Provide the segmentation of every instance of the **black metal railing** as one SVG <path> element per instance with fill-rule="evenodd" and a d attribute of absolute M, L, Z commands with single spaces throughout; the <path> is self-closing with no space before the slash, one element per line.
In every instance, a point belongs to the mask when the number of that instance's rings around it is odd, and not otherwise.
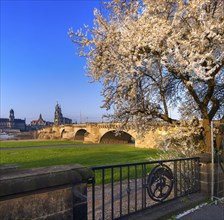
<path fill-rule="evenodd" d="M 94 167 L 90 168 L 95 172 L 95 178 L 90 180 L 91 187 L 89 187 L 88 194 L 88 218 L 94 220 L 116 219 L 147 208 L 161 203 L 167 201 L 196 192 L 200 190 L 199 160 L 198 156 L 193 158 L 189 158 L 169 160 L 161 160 L 138 163 L 111 165 Z"/>

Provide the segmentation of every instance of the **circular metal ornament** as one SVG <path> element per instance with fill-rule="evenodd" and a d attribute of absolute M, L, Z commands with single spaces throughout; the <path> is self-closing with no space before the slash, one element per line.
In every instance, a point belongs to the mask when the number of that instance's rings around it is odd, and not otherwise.
<path fill-rule="evenodd" d="M 174 181 L 173 179 L 173 175 L 171 170 L 168 166 L 164 165 L 158 165 L 152 169 L 147 179 L 147 190 L 149 197 L 155 201 L 160 201 L 160 202 L 166 199 L 170 194 L 172 190 Z"/>

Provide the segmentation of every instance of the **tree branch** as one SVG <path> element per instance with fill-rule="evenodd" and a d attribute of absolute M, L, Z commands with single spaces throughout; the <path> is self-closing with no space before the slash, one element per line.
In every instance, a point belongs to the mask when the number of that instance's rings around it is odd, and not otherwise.
<path fill-rule="evenodd" d="M 211 101 L 213 104 L 211 109 L 208 115 L 209 115 L 209 119 L 212 120 L 218 110 L 220 106 L 220 101 L 217 99 L 213 97 L 212 96 Z"/>

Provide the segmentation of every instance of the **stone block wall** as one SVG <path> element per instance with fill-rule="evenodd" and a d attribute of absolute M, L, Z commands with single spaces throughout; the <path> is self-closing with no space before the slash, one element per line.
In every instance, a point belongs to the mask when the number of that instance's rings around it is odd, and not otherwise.
<path fill-rule="evenodd" d="M 87 130 L 86 134 L 85 132 L 84 143 L 99 143 L 99 128 L 97 127 L 97 123 L 89 123 L 87 124 L 86 125 L 86 132 Z"/>
<path fill-rule="evenodd" d="M 201 184 L 201 191 L 209 195 L 211 195 L 211 191 L 212 175 L 212 164 L 209 162 L 202 162 L 201 165 L 201 170 L 200 174 L 201 174 L 200 178 Z M 224 172 L 221 168 L 220 164 L 216 163 L 214 165 L 214 196 L 219 197 L 224 197 Z"/>
<path fill-rule="evenodd" d="M 0 220 L 19 219 L 61 219 L 67 220 L 72 219 L 83 220 L 87 219 L 87 181 L 94 176 L 92 171 L 79 165 L 74 165 L 70 166 L 57 166 L 53 167 L 23 170 L 1 175 L 0 186 Z"/>

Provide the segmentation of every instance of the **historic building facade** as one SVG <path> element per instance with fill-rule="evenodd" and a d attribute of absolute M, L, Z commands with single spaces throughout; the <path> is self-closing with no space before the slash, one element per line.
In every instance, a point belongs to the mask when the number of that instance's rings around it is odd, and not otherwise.
<path fill-rule="evenodd" d="M 0 129 L 19 129 L 21 131 L 25 131 L 26 129 L 26 125 L 25 120 L 19 119 L 15 119 L 14 112 L 14 111 L 12 108 L 10 111 L 9 118 L 0 118 Z"/>
<path fill-rule="evenodd" d="M 54 121 L 54 125 L 68 124 L 72 124 L 72 119 L 71 119 L 64 117 L 63 116 L 60 105 L 59 106 L 58 102 L 55 108 Z"/>
<path fill-rule="evenodd" d="M 55 123 L 51 122 L 45 121 L 42 116 L 42 114 L 40 114 L 39 119 L 31 121 L 31 128 L 36 130 L 41 129 L 47 126 L 51 126 Z"/>

